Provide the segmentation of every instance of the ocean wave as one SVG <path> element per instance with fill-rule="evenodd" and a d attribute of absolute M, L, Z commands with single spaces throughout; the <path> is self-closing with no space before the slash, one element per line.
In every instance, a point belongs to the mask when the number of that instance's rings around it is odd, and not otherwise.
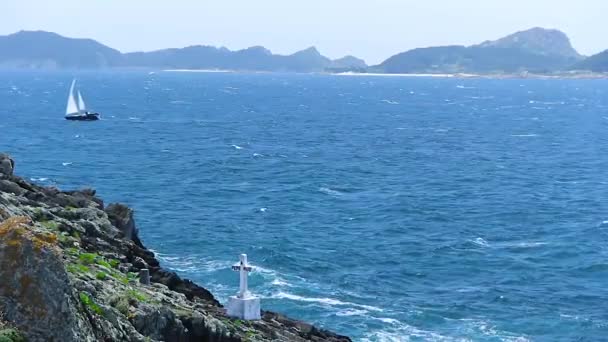
<path fill-rule="evenodd" d="M 327 187 L 322 187 L 318 189 L 320 190 L 319 191 L 325 194 L 333 196 L 340 196 L 345 195 L 341 192 Z"/>
<path fill-rule="evenodd" d="M 295 301 L 315 303 L 320 304 L 332 306 L 348 306 L 358 308 L 360 308 L 371 311 L 382 312 L 383 309 L 374 306 L 366 305 L 343 301 L 336 299 L 324 297 L 306 297 L 284 292 L 279 292 L 276 294 L 271 296 L 271 298 L 278 299 L 286 299 Z"/>
<path fill-rule="evenodd" d="M 35 177 L 31 177 L 30 180 L 35 181 L 44 182 L 48 180 L 48 178 L 42 177 L 37 178 Z"/>
<path fill-rule="evenodd" d="M 62 165 L 65 166 L 69 166 L 73 164 L 73 162 L 62 162 Z"/>
<path fill-rule="evenodd" d="M 505 331 L 501 331 L 491 324 L 485 321 L 467 319 L 452 321 L 456 326 L 452 329 L 454 336 L 448 336 L 437 332 L 420 329 L 395 319 L 389 318 L 374 318 L 388 325 L 380 330 L 371 331 L 364 335 L 361 341 L 372 342 L 386 342 L 418 340 L 428 341 L 449 342 L 467 342 L 479 339 L 484 339 L 490 337 L 499 341 L 520 342 L 529 342 L 527 337 Z M 475 336 L 478 338 L 464 338 L 463 336 Z"/>
<path fill-rule="evenodd" d="M 238 150 L 242 150 L 244 148 L 238 145 L 237 145 L 234 144 L 230 146 Z"/>
<path fill-rule="evenodd" d="M 217 271 L 230 269 L 233 263 L 222 260 L 201 260 L 200 258 L 192 257 L 185 257 L 187 258 L 171 256 L 165 254 L 154 252 L 156 256 L 161 262 L 166 263 L 167 266 L 172 269 L 179 272 L 197 272 L 212 273 Z"/>
<path fill-rule="evenodd" d="M 549 244 L 546 242 L 517 242 L 519 243 L 506 244 L 502 244 L 501 247 L 514 248 L 533 248 L 543 246 Z"/>
<path fill-rule="evenodd" d="M 487 241 L 480 237 L 477 238 L 469 241 L 473 243 L 473 244 L 484 247 L 489 247 L 490 245 Z"/>
<path fill-rule="evenodd" d="M 478 100 L 479 99 L 486 100 L 495 99 L 495 97 L 493 96 L 467 96 L 466 98 Z"/>
<path fill-rule="evenodd" d="M 515 137 L 536 137 L 539 135 L 535 134 L 513 134 L 510 136 Z"/>
<path fill-rule="evenodd" d="M 363 309 L 344 309 L 346 310 L 341 310 L 336 313 L 337 316 L 366 316 L 366 314 L 370 311 Z"/>
<path fill-rule="evenodd" d="M 566 103 L 567 102 L 561 101 L 554 102 L 546 101 L 540 101 L 530 100 L 529 103 L 532 104 L 536 104 L 553 105 L 565 105 Z"/>
<path fill-rule="evenodd" d="M 466 342 L 471 341 L 470 339 L 456 338 L 444 336 L 438 333 L 419 329 L 399 321 L 390 319 L 389 326 L 383 329 L 367 332 L 360 341 L 365 342 L 401 342 L 413 340 L 418 341 L 418 340 L 444 342 L 451 341 Z"/>
<path fill-rule="evenodd" d="M 384 100 L 381 100 L 381 102 L 393 105 L 397 105 L 401 103 L 394 101 L 386 99 L 382 99 Z"/>
<path fill-rule="evenodd" d="M 261 266 L 253 265 L 252 274 L 260 274 L 266 281 L 270 281 L 270 285 L 285 287 L 291 287 L 292 285 L 284 278 L 282 274 L 274 270 L 266 268 Z"/>
<path fill-rule="evenodd" d="M 286 286 L 290 287 L 292 285 L 290 284 L 284 280 L 280 278 L 275 278 L 271 283 L 272 285 L 277 286 Z"/>

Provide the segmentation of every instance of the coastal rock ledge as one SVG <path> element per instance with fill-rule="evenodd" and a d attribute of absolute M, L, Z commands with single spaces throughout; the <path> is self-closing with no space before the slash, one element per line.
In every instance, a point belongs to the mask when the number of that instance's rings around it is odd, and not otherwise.
<path fill-rule="evenodd" d="M 121 204 L 104 205 L 92 189 L 65 192 L 53 187 L 41 187 L 14 175 L 15 163 L 7 154 L 0 154 L 0 341 L 199 341 L 222 342 L 255 341 L 318 341 L 345 342 L 351 339 L 275 313 L 264 311 L 261 320 L 252 322 L 233 319 L 225 316 L 225 310 L 209 291 L 162 268 L 152 252 L 146 249 L 140 240 L 131 209 Z M 150 286 L 139 283 L 138 273 L 140 269 L 148 269 L 151 276 Z"/>

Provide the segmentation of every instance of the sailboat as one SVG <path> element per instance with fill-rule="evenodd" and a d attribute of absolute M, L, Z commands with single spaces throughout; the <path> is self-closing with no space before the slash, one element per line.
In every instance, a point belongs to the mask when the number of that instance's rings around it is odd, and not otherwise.
<path fill-rule="evenodd" d="M 65 117 L 67 120 L 84 121 L 92 121 L 99 120 L 100 116 L 98 113 L 94 113 L 87 111 L 85 102 L 82 95 L 79 90 L 75 89 L 76 84 L 76 80 L 74 79 L 71 85 L 69 93 L 68 98 Z"/>

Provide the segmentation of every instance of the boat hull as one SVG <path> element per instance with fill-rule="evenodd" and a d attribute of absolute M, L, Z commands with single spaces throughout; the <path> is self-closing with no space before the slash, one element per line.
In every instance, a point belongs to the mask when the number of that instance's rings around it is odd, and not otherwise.
<path fill-rule="evenodd" d="M 75 121 L 96 121 L 100 119 L 100 115 L 97 113 L 85 113 L 87 114 L 74 115 L 70 115 L 65 117 L 66 120 Z"/>

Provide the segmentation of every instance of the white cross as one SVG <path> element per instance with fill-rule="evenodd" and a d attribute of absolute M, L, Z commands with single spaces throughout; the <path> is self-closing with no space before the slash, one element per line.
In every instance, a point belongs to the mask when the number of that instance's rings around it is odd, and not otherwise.
<path fill-rule="evenodd" d="M 248 284 L 248 273 L 254 269 L 247 263 L 247 254 L 240 254 L 240 262 L 233 265 L 232 270 L 240 272 L 240 285 L 239 292 L 237 296 L 238 298 L 245 299 L 249 297 Z"/>

